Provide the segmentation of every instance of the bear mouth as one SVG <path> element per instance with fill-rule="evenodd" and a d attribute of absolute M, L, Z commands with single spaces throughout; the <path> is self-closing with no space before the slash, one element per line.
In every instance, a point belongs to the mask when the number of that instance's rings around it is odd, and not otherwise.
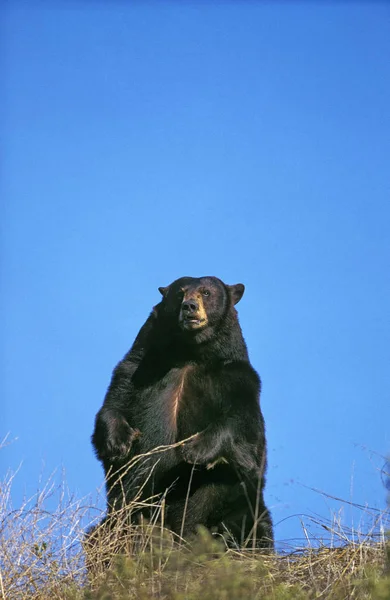
<path fill-rule="evenodd" d="M 192 316 L 190 317 L 186 317 L 181 319 L 181 324 L 182 328 L 188 330 L 197 329 L 204 326 L 206 323 L 206 319 L 202 319 Z"/>

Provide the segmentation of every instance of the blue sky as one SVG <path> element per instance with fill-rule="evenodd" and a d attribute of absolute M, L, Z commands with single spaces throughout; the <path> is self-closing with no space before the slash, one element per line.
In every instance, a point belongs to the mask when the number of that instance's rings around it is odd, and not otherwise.
<path fill-rule="evenodd" d="M 68 487 L 79 496 L 93 494 L 103 481 L 103 472 L 88 441 L 113 368 L 128 349 L 159 295 L 157 288 L 181 276 L 216 275 L 231 284 L 243 281 L 247 290 L 237 309 L 252 361 L 263 381 L 262 406 L 266 420 L 269 446 L 267 500 L 272 509 L 277 540 L 302 538 L 301 515 L 318 515 L 323 519 L 341 508 L 343 522 L 357 527 L 362 514 L 306 488 L 312 487 L 349 501 L 380 508 L 386 498 L 380 475 L 384 455 L 390 451 L 390 303 L 389 252 L 390 186 L 390 6 L 385 3 L 343 3 L 168 2 L 36 4 L 15 1 L 2 8 L 2 59 L 5 72 L 1 130 L 3 154 L 1 220 L 1 434 L 17 440 L 0 452 L 3 471 L 22 466 L 14 482 L 14 502 L 36 491 L 39 479 L 64 466 Z"/>

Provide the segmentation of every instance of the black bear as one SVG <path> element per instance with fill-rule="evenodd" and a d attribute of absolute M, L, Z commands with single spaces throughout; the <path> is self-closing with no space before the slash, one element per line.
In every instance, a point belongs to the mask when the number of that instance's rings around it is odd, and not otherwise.
<path fill-rule="evenodd" d="M 166 509 L 165 524 L 173 531 L 185 537 L 195 532 L 197 525 L 203 525 L 213 531 L 221 533 L 231 544 L 272 548 L 272 521 L 263 499 L 266 464 L 266 446 L 264 422 L 259 403 L 261 382 L 258 375 L 251 365 L 235 307 L 244 294 L 244 284 L 227 285 L 215 277 L 182 277 L 167 287 L 158 288 L 163 297 L 141 329 L 131 349 L 115 369 L 102 407 L 97 414 L 92 441 L 97 456 L 102 462 L 105 470 L 109 513 L 132 502 L 164 496 Z M 131 469 L 124 468 L 134 457 L 148 453 L 158 446 L 175 446 L 161 453 L 151 454 L 146 462 L 141 460 Z"/>

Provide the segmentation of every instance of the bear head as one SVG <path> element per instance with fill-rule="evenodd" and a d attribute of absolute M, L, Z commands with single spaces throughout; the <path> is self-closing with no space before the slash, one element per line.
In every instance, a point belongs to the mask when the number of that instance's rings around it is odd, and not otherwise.
<path fill-rule="evenodd" d="M 245 289 L 244 284 L 225 285 L 218 277 L 208 276 L 199 278 L 185 277 L 178 279 L 168 286 L 158 288 L 163 297 L 160 306 L 165 318 L 169 320 L 173 328 L 185 334 L 186 338 L 191 337 L 197 342 L 204 341 L 211 336 L 216 327 L 225 320 L 228 315 L 236 314 L 234 307 L 242 297 Z"/>

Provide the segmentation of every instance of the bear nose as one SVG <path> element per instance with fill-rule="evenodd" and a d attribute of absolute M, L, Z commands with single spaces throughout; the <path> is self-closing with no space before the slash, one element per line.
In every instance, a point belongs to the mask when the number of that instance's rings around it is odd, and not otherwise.
<path fill-rule="evenodd" d="M 192 299 L 191 299 L 182 303 L 182 309 L 183 313 L 190 314 L 197 311 L 199 307 L 196 301 Z"/>

